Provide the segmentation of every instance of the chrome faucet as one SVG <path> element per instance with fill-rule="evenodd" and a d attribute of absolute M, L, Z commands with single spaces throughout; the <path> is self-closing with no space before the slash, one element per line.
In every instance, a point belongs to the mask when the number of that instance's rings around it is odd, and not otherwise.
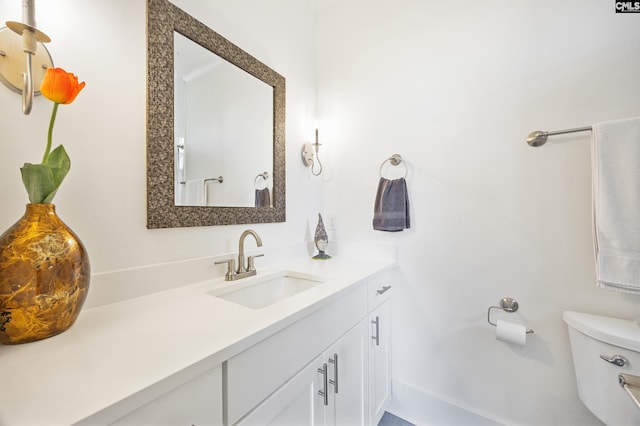
<path fill-rule="evenodd" d="M 225 276 L 225 280 L 232 281 L 251 276 L 256 275 L 256 272 L 254 264 L 254 258 L 264 256 L 261 254 L 247 257 L 247 262 L 245 267 L 244 242 L 245 238 L 249 235 L 252 235 L 255 239 L 258 247 L 262 247 L 262 242 L 260 237 L 254 230 L 248 229 L 241 234 L 239 241 L 238 268 L 234 270 L 235 265 L 234 258 L 219 262 L 215 262 L 215 264 L 221 264 L 225 263 L 228 264 L 228 270 Z"/>
<path fill-rule="evenodd" d="M 263 256 L 263 254 L 253 256 L 249 256 L 247 260 L 247 266 L 245 269 L 244 262 L 244 240 L 248 235 L 252 235 L 255 239 L 258 247 L 262 247 L 262 242 L 260 237 L 254 230 L 248 229 L 243 232 L 240 237 L 239 242 L 238 267 L 236 274 L 250 273 L 244 276 L 255 275 L 256 272 L 253 263 L 253 259 L 256 257 Z"/>

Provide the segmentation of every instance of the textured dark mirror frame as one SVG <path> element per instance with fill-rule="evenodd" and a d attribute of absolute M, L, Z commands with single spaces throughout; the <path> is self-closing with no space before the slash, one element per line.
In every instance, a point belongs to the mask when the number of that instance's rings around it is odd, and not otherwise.
<path fill-rule="evenodd" d="M 147 228 L 162 228 L 281 222 L 286 221 L 285 166 L 285 78 L 168 1 L 164 0 L 148 0 L 147 5 L 147 214 Z M 174 164 L 174 31 L 178 32 L 273 87 L 273 207 L 235 207 L 175 206 Z"/>

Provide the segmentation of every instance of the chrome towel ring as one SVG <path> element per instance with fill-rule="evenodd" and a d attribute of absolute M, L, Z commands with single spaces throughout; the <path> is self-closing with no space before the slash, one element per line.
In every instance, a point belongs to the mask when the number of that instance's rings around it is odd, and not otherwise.
<path fill-rule="evenodd" d="M 255 177 L 254 182 L 254 186 L 258 189 L 263 189 L 267 187 L 268 185 L 267 180 L 268 182 L 269 176 L 270 177 L 268 172 L 266 171 L 264 172 L 259 174 Z"/>
<path fill-rule="evenodd" d="M 379 169 L 379 175 L 382 179 L 382 170 L 385 163 L 389 162 L 391 165 L 396 166 L 400 165 L 402 163 L 405 168 L 405 171 L 404 178 L 406 178 L 408 174 L 408 168 L 406 162 L 403 162 L 400 154 L 393 154 L 393 155 L 383 161 Z"/>

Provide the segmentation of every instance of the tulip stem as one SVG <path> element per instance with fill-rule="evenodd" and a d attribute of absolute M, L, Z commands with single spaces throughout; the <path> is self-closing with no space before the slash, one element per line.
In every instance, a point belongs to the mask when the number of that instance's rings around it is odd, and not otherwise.
<path fill-rule="evenodd" d="M 47 143 L 44 155 L 42 160 L 42 164 L 46 164 L 51 150 L 52 142 L 52 137 L 54 125 L 59 104 L 60 103 L 54 102 L 54 104 L 50 121 L 49 126 L 48 132 Z"/>

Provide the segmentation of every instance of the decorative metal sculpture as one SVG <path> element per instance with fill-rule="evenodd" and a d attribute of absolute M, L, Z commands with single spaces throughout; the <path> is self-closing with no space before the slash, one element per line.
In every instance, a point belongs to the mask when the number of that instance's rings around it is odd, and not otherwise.
<path fill-rule="evenodd" d="M 322 260 L 331 258 L 332 257 L 324 252 L 328 244 L 328 236 L 324 226 L 323 220 L 321 214 L 318 214 L 318 223 L 315 232 L 314 241 L 319 253 L 312 258 L 315 259 L 320 259 Z"/>

